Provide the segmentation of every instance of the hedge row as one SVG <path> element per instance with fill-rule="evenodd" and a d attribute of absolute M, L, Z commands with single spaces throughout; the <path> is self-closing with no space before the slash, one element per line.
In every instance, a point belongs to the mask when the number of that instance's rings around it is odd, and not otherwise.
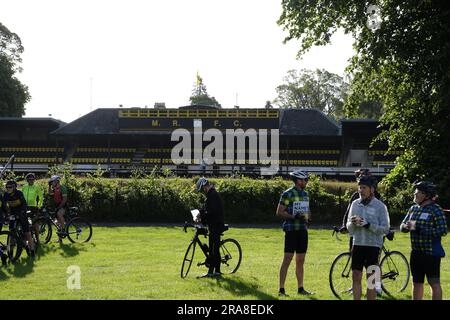
<path fill-rule="evenodd" d="M 115 222 L 179 223 L 190 220 L 190 210 L 199 207 L 203 202 L 203 196 L 193 190 L 197 178 L 166 178 L 149 176 L 126 179 L 108 179 L 93 175 L 86 178 L 77 178 L 70 174 L 64 176 L 63 181 L 69 188 L 70 205 L 78 206 L 82 214 L 92 221 Z M 220 194 L 224 203 L 225 221 L 231 223 L 281 223 L 280 219 L 275 214 L 277 205 L 282 192 L 292 186 L 292 182 L 278 178 L 268 180 L 243 178 L 210 179 Z M 333 187 L 325 188 L 326 184 L 313 175 L 306 190 L 309 192 L 314 223 L 323 224 L 340 224 L 345 211 L 349 197 L 354 188 L 354 184 L 344 183 L 342 188 L 336 188 L 336 182 Z M 45 181 L 37 181 L 47 189 Z M 396 222 L 401 218 L 397 218 L 392 221 Z"/>

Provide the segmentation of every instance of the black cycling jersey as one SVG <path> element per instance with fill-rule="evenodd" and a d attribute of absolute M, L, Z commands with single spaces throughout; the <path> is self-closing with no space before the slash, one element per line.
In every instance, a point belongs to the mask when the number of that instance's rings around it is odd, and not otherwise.
<path fill-rule="evenodd" d="M 223 208 L 222 201 L 217 191 L 212 187 L 208 192 L 206 196 L 206 201 L 203 209 L 200 211 L 201 215 L 201 221 L 211 227 L 223 227 L 224 221 Z"/>
<path fill-rule="evenodd" d="M 12 194 L 8 193 L 5 192 L 1 200 L 1 205 L 2 209 L 5 213 L 9 210 L 12 214 L 18 214 L 22 212 L 26 212 L 27 208 L 27 204 L 23 194 L 20 190 L 15 190 Z"/>

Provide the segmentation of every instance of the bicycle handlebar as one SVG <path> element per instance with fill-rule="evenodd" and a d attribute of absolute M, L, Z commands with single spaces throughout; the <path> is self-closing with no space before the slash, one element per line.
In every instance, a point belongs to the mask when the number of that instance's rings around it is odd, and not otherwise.
<path fill-rule="evenodd" d="M 336 236 L 334 237 L 339 241 L 343 241 L 338 237 L 340 236 L 338 236 L 340 232 L 340 228 L 336 226 L 333 226 L 332 230 L 333 228 L 333 231 L 332 236 Z"/>

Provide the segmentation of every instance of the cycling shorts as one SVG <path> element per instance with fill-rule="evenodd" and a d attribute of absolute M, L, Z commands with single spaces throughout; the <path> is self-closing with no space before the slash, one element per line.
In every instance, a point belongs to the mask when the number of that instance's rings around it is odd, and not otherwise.
<path fill-rule="evenodd" d="M 307 252 L 308 242 L 308 234 L 307 230 L 300 230 L 296 231 L 285 231 L 285 243 L 284 252 L 287 253 L 294 253 L 294 252 L 302 254 Z"/>
<path fill-rule="evenodd" d="M 351 266 L 352 270 L 357 270 L 362 271 L 364 266 L 367 270 L 367 268 L 372 265 L 378 265 L 379 256 L 380 252 L 380 248 L 376 247 L 366 246 L 353 246 L 352 251 L 352 259 Z"/>
<path fill-rule="evenodd" d="M 418 251 L 411 251 L 410 261 L 411 271 L 414 283 L 424 283 L 425 275 L 429 284 L 433 284 L 440 283 L 440 269 L 441 257 L 429 255 L 423 253 Z"/>

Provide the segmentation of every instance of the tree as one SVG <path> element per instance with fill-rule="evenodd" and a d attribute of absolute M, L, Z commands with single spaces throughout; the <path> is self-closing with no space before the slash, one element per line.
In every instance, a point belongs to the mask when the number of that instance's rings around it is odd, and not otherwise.
<path fill-rule="evenodd" d="M 25 114 L 25 105 L 30 99 L 28 88 L 19 81 L 15 76 L 16 72 L 21 72 L 22 70 L 20 66 L 21 60 L 21 54 L 24 50 L 19 37 L 14 33 L 13 33 L 0 22 L 0 116 L 12 116 L 19 117 Z"/>
<path fill-rule="evenodd" d="M 314 71 L 302 69 L 299 71 L 293 70 L 289 70 L 284 80 L 285 83 L 276 88 L 278 96 L 273 102 L 281 108 L 294 108 L 301 109 L 312 108 L 317 109 L 337 119 L 343 117 L 343 108 L 348 89 L 348 85 L 343 78 L 336 74 L 331 73 L 325 70 L 318 69 Z"/>
<path fill-rule="evenodd" d="M 212 106 L 221 107 L 221 106 L 214 97 L 210 97 L 207 92 L 206 86 L 204 85 L 203 80 L 197 72 L 197 76 L 196 83 L 192 92 L 192 94 L 190 98 L 191 105 L 208 105 Z"/>
<path fill-rule="evenodd" d="M 339 28 L 353 35 L 355 53 L 347 70 L 352 75 L 351 93 L 345 107 L 349 115 L 356 112 L 362 97 L 383 103 L 383 112 L 381 122 L 384 129 L 378 138 L 387 141 L 391 149 L 401 149 L 405 152 L 397 159 L 398 165 L 387 177 L 384 182 L 390 192 L 409 186 L 412 181 L 426 178 L 438 183 L 443 206 L 450 206 L 450 191 L 447 187 L 450 183 L 450 173 L 448 169 L 450 144 L 450 7 L 448 2 L 441 0 L 430 1 L 388 0 L 383 1 L 335 0 L 310 1 L 306 0 L 282 0 L 283 10 L 278 22 L 289 33 L 285 40 L 301 39 L 300 55 L 315 45 L 323 45 L 329 43 L 332 34 Z"/>

